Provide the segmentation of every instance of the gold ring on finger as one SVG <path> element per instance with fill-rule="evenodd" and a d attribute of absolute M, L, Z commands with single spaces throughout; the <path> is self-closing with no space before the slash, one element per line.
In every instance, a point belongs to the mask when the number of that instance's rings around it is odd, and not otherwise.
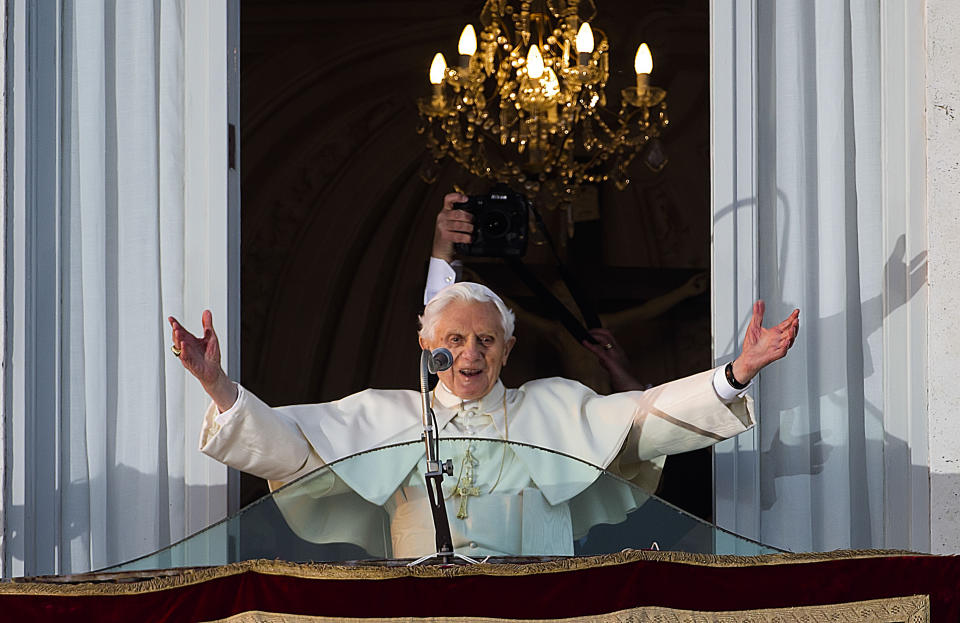
<path fill-rule="evenodd" d="M 177 344 L 173 344 L 172 346 L 171 344 L 171 350 L 174 355 L 179 358 L 181 354 L 182 350 L 175 345 Z"/>

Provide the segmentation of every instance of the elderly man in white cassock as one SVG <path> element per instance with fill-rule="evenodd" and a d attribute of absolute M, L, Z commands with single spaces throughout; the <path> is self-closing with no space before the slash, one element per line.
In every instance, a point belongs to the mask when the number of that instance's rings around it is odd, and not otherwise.
<path fill-rule="evenodd" d="M 576 381 L 560 378 L 534 380 L 514 389 L 505 388 L 499 377 L 516 342 L 513 314 L 496 294 L 478 283 L 458 283 L 441 290 L 426 307 L 421 318 L 420 343 L 424 349 L 448 348 L 454 357 L 452 367 L 442 373 L 431 398 L 441 437 L 506 440 L 555 450 L 609 470 L 653 491 L 665 456 L 704 447 L 748 430 L 754 423 L 751 401 L 744 394 L 746 386 L 763 367 L 785 355 L 798 332 L 798 310 L 773 328 L 762 328 L 764 304 L 756 302 L 740 355 L 731 364 L 645 390 L 599 395 Z M 219 347 L 209 310 L 202 317 L 203 335 L 197 338 L 172 317 L 173 350 L 213 400 L 205 416 L 199 446 L 204 453 L 230 466 L 268 480 L 272 489 L 339 459 L 377 447 L 420 439 L 422 430 L 420 393 L 413 391 L 371 389 L 328 403 L 273 408 L 227 377 L 221 367 Z M 480 442 L 464 444 L 461 456 L 453 457 L 456 472 L 443 483 L 451 499 L 469 466 L 473 494 L 465 513 L 453 498 L 447 503 L 455 549 L 467 547 L 470 555 L 569 554 L 573 544 L 560 545 L 556 551 L 529 551 L 530 534 L 522 535 L 523 513 L 567 513 L 564 503 L 590 483 L 566 490 L 555 481 L 563 476 L 520 446 Z M 323 487 L 331 495 L 348 487 L 389 513 L 393 557 L 414 557 L 434 551 L 434 534 L 424 490 L 423 444 L 411 444 L 378 473 L 336 470 Z M 287 517 L 295 523 L 309 525 L 309 519 Z"/>

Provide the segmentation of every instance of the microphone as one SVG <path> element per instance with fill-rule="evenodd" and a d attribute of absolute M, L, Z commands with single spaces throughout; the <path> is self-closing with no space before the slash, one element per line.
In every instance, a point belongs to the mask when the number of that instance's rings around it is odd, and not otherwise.
<path fill-rule="evenodd" d="M 453 360 L 452 353 L 447 349 L 442 347 L 433 350 L 429 355 L 427 364 L 429 373 L 434 374 L 448 369 L 452 366 Z"/>

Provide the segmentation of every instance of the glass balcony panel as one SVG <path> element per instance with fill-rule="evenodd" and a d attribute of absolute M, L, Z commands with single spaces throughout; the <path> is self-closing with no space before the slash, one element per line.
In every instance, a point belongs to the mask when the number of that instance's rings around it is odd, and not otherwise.
<path fill-rule="evenodd" d="M 517 443 L 471 438 L 441 439 L 440 459 L 452 458 L 455 476 L 446 476 L 442 486 L 455 552 L 474 558 L 537 557 L 608 554 L 626 549 L 659 549 L 694 553 L 754 555 L 779 551 L 731 533 L 683 511 L 613 473 L 553 451 Z M 324 466 L 254 502 L 229 518 L 160 551 L 105 571 L 127 571 L 215 565 L 260 558 L 305 562 L 336 562 L 415 558 L 435 551 L 435 531 L 425 488 L 423 443 L 411 442 L 364 452 Z"/>

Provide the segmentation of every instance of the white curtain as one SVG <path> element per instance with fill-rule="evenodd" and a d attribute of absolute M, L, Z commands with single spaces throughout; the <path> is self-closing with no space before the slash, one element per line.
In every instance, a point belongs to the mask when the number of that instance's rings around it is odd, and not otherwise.
<path fill-rule="evenodd" d="M 177 469 L 184 423 L 166 415 L 168 358 L 163 357 L 163 313 L 177 302 L 163 276 L 183 273 L 182 248 L 175 233 L 183 227 L 182 191 L 160 201 L 160 172 L 176 152 L 160 153 L 158 124 L 168 100 L 158 98 L 161 91 L 183 94 L 175 79 L 163 84 L 160 79 L 182 73 L 182 58 L 162 42 L 182 40 L 177 4 L 161 3 L 159 17 L 150 3 L 118 3 L 110 8 L 97 0 L 64 6 L 64 72 L 69 106 L 64 107 L 64 123 L 71 130 L 63 148 L 64 192 L 68 197 L 69 228 L 65 240 L 68 294 L 62 314 L 65 340 L 64 360 L 68 434 L 64 439 L 65 467 L 62 515 L 75 529 L 63 533 L 62 570 L 96 568 L 149 551 L 182 535 L 183 473 Z"/>
<path fill-rule="evenodd" d="M 202 308 L 224 312 L 227 276 L 221 273 L 227 259 L 212 256 L 224 249 L 225 224 L 226 182 L 226 86 L 225 3 L 215 1 L 200 7 L 213 24 L 214 37 L 202 32 L 195 42 L 185 38 L 186 0 L 78 0 L 59 2 L 59 9 L 37 14 L 60 23 L 39 28 L 59 38 L 59 67 L 37 67 L 58 77 L 56 120 L 60 125 L 58 171 L 36 170 L 31 173 L 59 186 L 59 231 L 49 243 L 57 255 L 58 274 L 49 279 L 60 292 L 56 324 L 59 335 L 58 361 L 47 369 L 15 351 L 12 364 L 29 370 L 40 390 L 58 395 L 59 413 L 27 411 L 11 416 L 48 422 L 54 417 L 59 459 L 26 455 L 27 469 L 13 475 L 11 500 L 19 499 L 18 490 L 32 491 L 21 508 L 7 514 L 6 533 L 28 543 L 51 543 L 33 548 L 8 539 L 8 574 L 73 573 L 112 565 L 161 548 L 222 517 L 226 509 L 226 468 L 197 458 L 197 432 L 205 402 L 170 352 L 168 315 L 175 315 L 196 328 Z M 183 61 L 189 49 L 206 49 L 208 37 L 214 52 L 192 60 L 223 82 L 219 102 L 204 102 L 212 88 L 207 74 L 193 92 Z M 198 192 L 214 199 L 188 206 L 186 161 L 191 154 L 219 172 Z M 203 248 L 190 250 L 195 263 L 185 267 L 185 239 L 188 226 L 205 239 Z M 188 116 L 194 125 L 216 124 L 214 148 L 205 143 L 211 136 L 187 134 Z M 56 466 L 50 480 L 30 473 L 29 464 L 41 460 Z M 40 44 L 27 36 L 23 53 Z M 220 325 L 222 344 L 228 346 L 227 327 Z M 217 563 L 224 552 L 214 552 L 208 562 Z M 27 101 L 28 114 L 41 105 Z M 25 213 L 41 213 L 27 202 Z M 195 179 L 205 176 L 201 170 L 189 172 Z M 190 113 L 190 100 L 202 113 Z M 37 353 L 37 361 L 52 354 Z"/>
<path fill-rule="evenodd" d="M 758 386 L 759 424 L 753 437 L 728 442 L 718 447 L 716 465 L 718 522 L 768 544 L 800 552 L 884 546 L 884 440 L 882 335 L 884 262 L 881 199 L 880 3 L 876 0 L 761 0 L 753 4 L 756 66 L 741 68 L 748 74 L 753 71 L 755 123 L 755 199 L 740 202 L 754 213 L 753 233 L 755 258 L 756 293 L 767 302 L 767 323 L 776 323 L 796 307 L 801 309 L 799 338 L 787 358 L 762 372 Z M 736 343 L 718 344 L 717 353 L 733 353 Z M 738 337 L 749 316 L 740 308 Z"/>

